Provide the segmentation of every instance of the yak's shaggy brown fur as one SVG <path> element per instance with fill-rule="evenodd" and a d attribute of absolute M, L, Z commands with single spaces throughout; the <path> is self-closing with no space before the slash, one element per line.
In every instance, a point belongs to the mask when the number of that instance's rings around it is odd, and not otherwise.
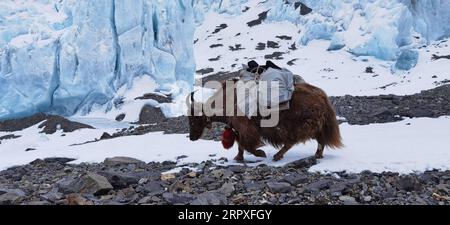
<path fill-rule="evenodd" d="M 207 117 L 203 115 L 189 116 L 190 128 L 190 136 L 191 140 L 198 140 L 202 135 L 204 128 L 210 127 L 211 122 L 221 122 L 230 125 L 238 133 L 239 152 L 235 159 L 236 161 L 244 161 L 243 155 L 245 150 L 259 157 L 266 157 L 265 152 L 256 148 L 268 143 L 281 150 L 274 157 L 275 161 L 281 160 L 286 152 L 295 145 L 313 139 L 318 140 L 318 147 L 315 155 L 318 159 L 323 157 L 323 151 L 326 146 L 333 148 L 339 148 L 343 146 L 341 139 L 339 128 L 335 112 L 325 92 L 318 88 L 308 84 L 297 84 L 293 96 L 291 100 L 289 109 L 280 112 L 279 122 L 277 126 L 267 128 L 258 126 L 262 118 L 258 117 L 253 117 L 250 119 L 244 116 L 230 116 L 232 117 L 219 116 Z M 223 91 L 226 87 L 225 81 L 223 84 Z M 192 109 L 195 103 L 192 98 Z M 216 92 L 221 95 L 224 92 Z"/>

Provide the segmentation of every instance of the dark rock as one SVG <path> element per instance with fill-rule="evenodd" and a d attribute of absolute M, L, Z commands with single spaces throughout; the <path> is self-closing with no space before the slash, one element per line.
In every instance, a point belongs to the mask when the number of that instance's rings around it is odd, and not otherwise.
<path fill-rule="evenodd" d="M 432 54 L 432 60 L 446 59 L 450 59 L 450 55 L 444 55 L 440 56 L 435 54 Z"/>
<path fill-rule="evenodd" d="M 330 97 L 338 115 L 346 118 L 348 123 L 351 124 L 364 125 L 372 123 L 380 123 L 393 122 L 402 120 L 402 117 L 430 117 L 434 118 L 450 114 L 450 106 L 449 101 L 443 99 L 449 99 L 450 93 L 450 85 L 444 85 L 434 89 L 423 91 L 417 94 L 405 96 L 386 95 L 376 96 L 352 96 Z"/>
<path fill-rule="evenodd" d="M 55 185 L 57 187 L 58 191 L 64 194 L 68 194 L 78 192 L 79 190 L 75 187 L 71 185 L 75 182 L 75 179 L 71 177 L 66 177 L 68 178 L 64 178 L 56 182 Z"/>
<path fill-rule="evenodd" d="M 339 193 L 340 194 L 344 192 L 344 191 L 347 187 L 348 186 L 344 183 L 336 183 L 332 185 L 331 185 L 329 189 L 330 193 L 335 194 L 335 193 Z"/>
<path fill-rule="evenodd" d="M 235 46 L 229 46 L 229 50 L 234 51 L 244 50 L 246 48 L 243 48 L 241 44 L 235 44 Z"/>
<path fill-rule="evenodd" d="M 300 15 L 302 15 L 303 16 L 308 14 L 312 12 L 312 9 L 307 6 L 301 2 L 295 2 L 294 5 L 295 9 L 298 9 L 300 6 Z"/>
<path fill-rule="evenodd" d="M 0 139 L 0 141 L 5 140 L 12 139 L 16 139 L 22 137 L 19 135 L 10 134 L 10 135 L 1 136 Z"/>
<path fill-rule="evenodd" d="M 280 35 L 282 36 L 276 36 L 276 38 L 283 40 L 292 40 L 292 37 L 290 36 L 284 35 Z"/>
<path fill-rule="evenodd" d="M 433 113 L 428 109 L 415 108 L 413 109 L 412 109 L 408 112 L 412 115 L 415 115 L 412 117 L 434 117 Z"/>
<path fill-rule="evenodd" d="M 283 176 L 282 181 L 283 181 L 287 182 L 294 186 L 296 186 L 300 184 L 304 183 L 308 181 L 308 177 L 305 175 L 288 175 L 284 177 Z"/>
<path fill-rule="evenodd" d="M 325 180 L 320 180 L 309 184 L 306 186 L 306 190 L 313 192 L 315 192 L 323 190 L 327 188 L 329 188 L 332 183 L 332 181 L 327 179 L 323 179 Z"/>
<path fill-rule="evenodd" d="M 264 56 L 265 59 L 272 59 L 281 60 L 285 58 L 281 57 L 286 53 L 283 52 L 275 52 L 271 54 L 269 54 Z"/>
<path fill-rule="evenodd" d="M 138 124 L 152 124 L 160 122 L 166 119 L 166 118 L 161 109 L 159 108 L 148 105 L 145 105 L 142 109 L 140 113 L 139 118 Z"/>
<path fill-rule="evenodd" d="M 62 129 L 64 133 L 65 132 L 72 132 L 79 129 L 94 129 L 90 126 L 85 124 L 71 121 L 60 116 L 48 115 L 40 113 L 32 116 L 23 118 L 4 121 L 0 123 L 0 131 L 12 132 L 22 130 L 29 127 L 33 126 L 45 120 L 45 122 L 40 125 L 39 128 L 45 128 L 40 132 L 48 134 L 54 134 L 58 129 Z"/>
<path fill-rule="evenodd" d="M 56 157 L 52 158 L 47 158 L 43 160 L 46 163 L 56 164 L 60 164 L 63 165 L 76 160 L 77 159 L 69 158 Z"/>
<path fill-rule="evenodd" d="M 162 196 L 164 200 L 168 203 L 172 205 L 182 204 L 185 205 L 194 200 L 195 198 L 192 194 L 182 193 L 164 193 Z"/>
<path fill-rule="evenodd" d="M 264 50 L 266 47 L 266 43 L 261 43 L 261 42 L 257 44 L 256 50 Z"/>
<path fill-rule="evenodd" d="M 27 205 L 38 206 L 47 205 L 51 205 L 51 203 L 47 201 L 30 201 L 32 202 L 28 202 L 21 204 L 23 205 Z"/>
<path fill-rule="evenodd" d="M 436 185 L 435 189 L 439 192 L 440 192 L 447 195 L 450 194 L 450 185 L 446 184 L 438 184 L 440 185 Z"/>
<path fill-rule="evenodd" d="M 257 191 L 261 191 L 266 185 L 262 182 L 252 182 L 245 184 L 245 188 L 248 192 Z"/>
<path fill-rule="evenodd" d="M 317 159 L 314 157 L 310 157 L 302 159 L 286 164 L 285 167 L 287 168 L 306 169 L 311 167 L 317 164 Z"/>
<path fill-rule="evenodd" d="M 272 41 L 268 41 L 267 43 L 267 47 L 270 48 L 280 48 L 279 44 L 276 42 Z"/>
<path fill-rule="evenodd" d="M 32 116 L 16 119 L 10 120 L 8 120 L 0 122 L 0 131 L 11 132 L 22 130 L 29 127 L 33 126 L 47 119 L 47 115 L 43 114 L 44 113 L 40 113 Z"/>
<path fill-rule="evenodd" d="M 283 182 L 267 182 L 267 186 L 272 193 L 286 193 L 290 192 L 293 188 L 289 183 Z"/>
<path fill-rule="evenodd" d="M 25 192 L 19 189 L 0 189 L 0 205 L 16 205 L 21 203 L 23 201 L 26 196 Z"/>
<path fill-rule="evenodd" d="M 344 205 L 359 205 L 359 203 L 355 200 L 356 199 L 350 196 L 341 196 L 340 195 L 339 200 L 343 202 Z"/>
<path fill-rule="evenodd" d="M 51 115 L 53 116 L 47 116 L 47 120 L 38 127 L 44 129 L 40 132 L 42 133 L 49 134 L 54 134 L 58 129 L 62 129 L 64 133 L 72 132 L 81 129 L 94 129 L 92 126 L 76 122 L 71 121 L 60 116 L 55 116 Z"/>
<path fill-rule="evenodd" d="M 104 171 L 99 171 L 98 174 L 107 178 L 108 182 L 116 189 L 125 188 L 131 185 L 136 184 L 138 183 L 139 179 L 140 178 L 131 174 L 126 174 L 118 172 Z"/>
<path fill-rule="evenodd" d="M 67 193 L 69 191 L 73 191 L 73 193 L 75 193 L 92 194 L 96 196 L 100 195 L 104 195 L 108 193 L 109 191 L 113 189 L 113 187 L 108 181 L 106 177 L 93 173 L 89 173 L 84 176 L 78 179 L 75 179 L 71 182 L 67 184 L 70 188 L 66 187 L 61 189 L 61 185 L 60 188 L 63 192 Z"/>
<path fill-rule="evenodd" d="M 295 65 L 295 62 L 299 59 L 295 58 L 297 59 L 293 59 L 287 62 L 287 65 L 291 66 Z"/>
<path fill-rule="evenodd" d="M 165 189 L 161 184 L 160 182 L 156 181 L 152 182 L 150 182 L 144 185 L 144 192 L 149 195 L 158 195 L 164 193 Z"/>
<path fill-rule="evenodd" d="M 120 114 L 114 119 L 119 122 L 123 121 L 126 115 L 127 114 L 122 114 L 124 113 Z"/>
<path fill-rule="evenodd" d="M 296 43 L 293 43 L 288 49 L 293 51 L 297 50 Z"/>
<path fill-rule="evenodd" d="M 146 100 L 151 99 L 157 101 L 159 103 L 171 103 L 172 101 L 172 96 L 170 95 L 166 95 L 158 93 L 147 93 L 140 97 L 135 98 L 135 100 Z"/>
<path fill-rule="evenodd" d="M 0 205 L 15 205 L 20 204 L 20 203 L 23 199 L 25 197 L 16 193 L 6 193 L 1 195 L 0 196 Z"/>
<path fill-rule="evenodd" d="M 100 140 L 105 140 L 113 138 L 112 135 L 108 134 L 110 133 L 105 132 L 101 135 Z"/>
<path fill-rule="evenodd" d="M 112 167 L 116 166 L 120 166 L 127 165 L 131 164 L 139 166 L 145 165 L 145 162 L 144 162 L 140 160 L 128 157 L 114 157 L 112 158 L 108 158 L 104 160 L 104 164 L 108 166 L 112 166 Z"/>
<path fill-rule="evenodd" d="M 214 69 L 212 68 L 204 68 L 206 69 L 201 69 L 196 71 L 196 73 L 203 75 L 214 72 Z M 223 46 L 222 44 L 219 45 Z"/>
<path fill-rule="evenodd" d="M 235 186 L 234 184 L 230 182 L 227 182 L 223 184 L 221 188 L 217 190 L 219 193 L 223 194 L 228 197 L 232 195 L 236 189 L 235 190 Z"/>
<path fill-rule="evenodd" d="M 63 198 L 63 194 L 57 191 L 57 190 L 53 190 L 45 194 L 41 195 L 41 198 L 47 201 L 55 203 L 53 202 L 55 202 Z"/>
<path fill-rule="evenodd" d="M 228 27 L 228 25 L 226 24 L 220 24 L 220 25 L 216 27 L 216 28 L 213 32 L 213 34 L 217 34 L 218 33 L 222 30 Z"/>
<path fill-rule="evenodd" d="M 198 195 L 196 199 L 190 202 L 191 205 L 227 205 L 228 203 L 227 197 L 224 195 L 220 193 L 214 192 L 207 192 L 199 195 Z"/>
<path fill-rule="evenodd" d="M 252 27 L 258 25 L 260 25 L 267 17 L 267 15 L 269 11 L 270 10 L 263 12 L 259 14 L 258 15 L 258 19 L 251 21 L 246 24 L 250 27 Z"/>
<path fill-rule="evenodd" d="M 208 61 L 219 61 L 221 58 L 220 54 L 219 56 L 216 56 L 218 57 L 208 59 Z"/>
<path fill-rule="evenodd" d="M 411 176 L 402 176 L 398 181 L 398 187 L 400 190 L 411 191 L 416 191 L 420 189 L 421 187 L 420 183 L 417 180 L 417 179 Z"/>
<path fill-rule="evenodd" d="M 214 44 L 209 46 L 211 47 L 209 48 L 214 48 L 221 47 L 224 45 L 222 44 Z M 215 71 L 214 70 L 215 69 L 209 68 L 213 70 L 211 71 L 206 73 L 208 73 Z"/>
<path fill-rule="evenodd" d="M 245 167 L 243 166 L 230 166 L 228 169 L 234 173 L 241 173 L 245 172 Z"/>
<path fill-rule="evenodd" d="M 180 155 L 182 156 L 177 156 L 176 159 L 177 161 L 183 159 L 188 158 L 188 156 L 186 155 Z"/>

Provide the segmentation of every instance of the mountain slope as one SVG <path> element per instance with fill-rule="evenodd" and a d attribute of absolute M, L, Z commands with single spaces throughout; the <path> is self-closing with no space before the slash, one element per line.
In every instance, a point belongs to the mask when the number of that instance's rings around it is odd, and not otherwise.
<path fill-rule="evenodd" d="M 296 8 L 296 2 L 287 3 L 283 1 L 259 1 L 251 0 L 241 6 L 241 10 L 237 15 L 215 10 L 210 11 L 205 15 L 204 23 L 196 29 L 195 40 L 195 53 L 198 77 L 224 72 L 239 70 L 241 65 L 253 59 L 261 63 L 269 59 L 301 75 L 309 82 L 323 88 L 331 95 L 370 95 L 394 93 L 399 94 L 412 94 L 444 84 L 450 80 L 448 59 L 443 58 L 436 60 L 433 55 L 443 56 L 450 55 L 450 48 L 448 44 L 448 23 L 443 22 L 449 15 L 442 9 L 450 7 L 445 1 L 437 5 L 429 5 L 421 2 L 416 5 L 409 5 L 404 2 L 388 1 L 333 1 L 302 1 L 306 4 Z M 431 15 L 442 15 L 436 22 L 430 22 Z M 430 35 L 423 31 L 425 26 L 429 33 L 440 34 Z"/>

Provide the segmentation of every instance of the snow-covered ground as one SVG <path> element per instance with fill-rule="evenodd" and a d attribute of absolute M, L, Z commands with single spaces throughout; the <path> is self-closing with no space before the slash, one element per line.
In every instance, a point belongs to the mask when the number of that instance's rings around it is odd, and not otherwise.
<path fill-rule="evenodd" d="M 283 53 L 279 59 L 272 59 L 276 64 L 304 77 L 306 81 L 322 88 L 330 95 L 334 96 L 351 95 L 366 95 L 395 94 L 402 95 L 418 93 L 422 90 L 434 88 L 443 81 L 450 80 L 450 65 L 449 60 L 432 60 L 432 55 L 450 55 L 450 46 L 447 40 L 432 42 L 426 47 L 416 44 L 419 55 L 417 66 L 409 71 L 395 69 L 395 61 L 388 61 L 369 56 L 357 56 L 349 52 L 349 48 L 345 48 L 335 51 L 328 51 L 331 41 L 325 40 L 313 40 L 303 46 L 299 42 L 304 35 L 304 27 L 287 21 L 277 22 L 273 21 L 250 27 L 246 23 L 255 20 L 261 12 L 268 10 L 264 4 L 259 4 L 260 1 L 250 1 L 246 5 L 251 8 L 240 15 L 221 14 L 212 11 L 207 14 L 204 22 L 196 31 L 195 38 L 196 42 L 194 50 L 197 64 L 197 70 L 211 68 L 215 71 L 204 75 L 198 74 L 198 78 L 221 72 L 235 71 L 241 68 L 242 64 L 254 59 L 261 64 L 265 64 L 265 56 L 278 52 Z M 355 16 L 346 33 L 346 40 L 358 43 L 368 35 L 357 34 L 358 26 L 362 27 L 367 26 Z M 258 43 L 262 43 L 266 45 L 264 50 L 256 50 Z M 268 41 L 275 42 L 278 46 L 272 48 L 267 46 Z M 217 27 L 225 23 L 227 27 L 217 32 Z M 373 67 L 373 73 L 366 73 L 366 67 Z M 239 50 L 231 50 L 230 46 L 236 49 L 236 45 L 240 45 Z M 412 38 L 417 42 L 424 40 Z M 293 43 L 297 49 L 292 49 Z M 356 26 L 352 30 L 351 26 Z"/>
<path fill-rule="evenodd" d="M 418 172 L 433 169 L 450 169 L 450 142 L 448 135 L 450 116 L 436 119 L 421 118 L 417 119 L 408 119 L 400 122 L 383 124 L 374 124 L 363 126 L 353 126 L 346 124 L 341 125 L 341 130 L 345 146 L 342 150 L 326 150 L 324 159 L 309 170 L 313 172 L 336 172 L 340 171 L 357 172 L 368 170 L 375 172 L 392 171 L 403 173 Z M 38 158 L 57 157 L 69 157 L 78 159 L 73 163 L 90 162 L 102 162 L 106 157 L 123 156 L 134 157 L 148 162 L 169 160 L 175 161 L 178 156 L 185 155 L 189 157 L 179 160 L 180 164 L 194 162 L 198 163 L 205 160 L 226 157 L 230 163 L 236 163 L 232 160 L 237 153 L 236 145 L 232 150 L 225 151 L 219 142 L 201 140 L 196 142 L 189 141 L 185 134 L 175 135 L 164 135 L 160 133 L 151 133 L 144 135 L 123 137 L 81 145 L 72 145 L 90 141 L 101 136 L 103 132 L 114 132 L 116 128 L 107 127 L 103 129 L 105 123 L 98 121 L 91 121 L 92 125 L 102 126 L 94 130 L 89 129 L 79 130 L 62 136 L 60 131 L 52 135 L 41 134 L 36 126 L 13 134 L 22 136 L 18 139 L 4 140 L 0 146 L 0 169 L 28 163 Z M 282 161 L 274 163 L 271 158 L 277 151 L 271 147 L 263 147 L 269 157 L 259 162 L 273 165 L 280 166 L 292 161 L 311 156 L 315 153 L 316 142 L 309 142 L 304 145 L 298 145 L 288 152 Z M 255 161 L 262 160 L 246 154 L 246 160 Z M 0 132 L 0 137 L 11 133 Z M 120 128 L 124 125 L 117 122 L 116 127 Z M 36 149 L 31 151 L 25 151 L 30 148 Z"/>

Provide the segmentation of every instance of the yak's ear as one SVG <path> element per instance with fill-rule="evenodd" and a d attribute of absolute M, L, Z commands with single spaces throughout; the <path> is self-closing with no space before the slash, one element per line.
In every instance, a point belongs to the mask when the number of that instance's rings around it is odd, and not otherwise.
<path fill-rule="evenodd" d="M 252 60 L 253 61 L 248 62 L 248 66 L 251 70 L 252 69 L 259 67 L 259 65 L 256 61 Z"/>

